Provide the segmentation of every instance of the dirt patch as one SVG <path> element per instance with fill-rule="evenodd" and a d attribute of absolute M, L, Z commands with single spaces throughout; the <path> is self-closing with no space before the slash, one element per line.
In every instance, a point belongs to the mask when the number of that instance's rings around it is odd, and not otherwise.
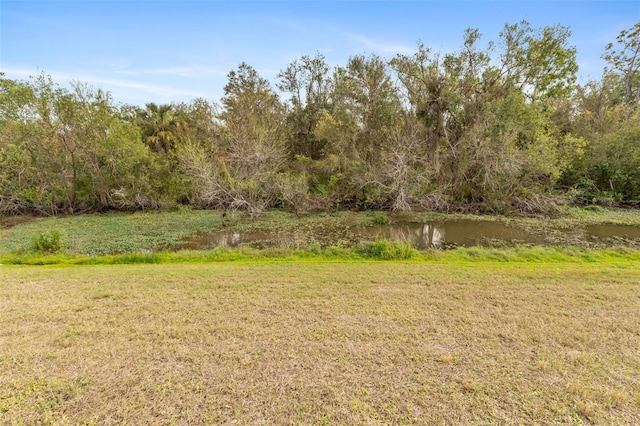
<path fill-rule="evenodd" d="M 11 228 L 16 226 L 30 223 L 35 222 L 38 218 L 31 216 L 27 216 L 21 215 L 19 216 L 0 216 L 0 229 L 6 229 Z"/>

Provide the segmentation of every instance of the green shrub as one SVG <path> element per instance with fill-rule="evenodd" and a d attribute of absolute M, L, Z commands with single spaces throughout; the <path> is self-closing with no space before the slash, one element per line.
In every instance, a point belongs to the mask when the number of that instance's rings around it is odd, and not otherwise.
<path fill-rule="evenodd" d="M 42 254 L 52 254 L 61 252 L 63 247 L 60 232 L 56 230 L 52 230 L 47 232 L 41 232 L 35 235 L 32 240 L 32 250 L 38 252 Z"/>
<path fill-rule="evenodd" d="M 414 258 L 418 252 L 409 244 L 403 244 L 399 242 L 386 240 L 378 240 L 373 242 L 368 242 L 362 243 L 358 246 L 358 250 L 361 255 L 365 257 L 383 260 L 400 260 Z"/>
<path fill-rule="evenodd" d="M 113 264 L 157 264 L 161 262 L 161 256 L 157 253 L 129 253 L 125 254 L 121 254 L 113 256 Z"/>

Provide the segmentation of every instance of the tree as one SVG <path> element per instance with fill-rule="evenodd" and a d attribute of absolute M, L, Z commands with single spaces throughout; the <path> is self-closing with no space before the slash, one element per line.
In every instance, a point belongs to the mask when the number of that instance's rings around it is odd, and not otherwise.
<path fill-rule="evenodd" d="M 154 103 L 147 103 L 145 109 L 135 108 L 135 114 L 132 120 L 140 129 L 143 140 L 155 157 L 159 167 L 156 169 L 155 183 L 166 200 L 170 203 L 187 203 L 191 190 L 188 180 L 180 168 L 178 150 L 187 143 L 189 136 L 186 118 L 182 110 L 175 104 L 158 105 Z"/>
<path fill-rule="evenodd" d="M 167 157 L 176 149 L 180 142 L 180 133 L 185 124 L 183 118 L 178 114 L 174 105 L 169 104 L 159 105 L 149 102 L 144 110 L 139 110 L 137 120 L 142 130 L 143 138 L 145 142 L 152 151 Z"/>
<path fill-rule="evenodd" d="M 436 54 L 419 42 L 415 55 L 398 55 L 390 61 L 398 79 L 405 98 L 405 102 L 410 113 L 416 116 L 426 129 L 426 133 L 419 148 L 427 157 L 433 169 L 438 173 L 442 164 L 441 160 L 442 145 L 449 145 L 451 137 L 450 132 L 452 130 L 451 121 L 454 117 L 451 112 L 458 109 L 452 104 L 457 100 L 452 85 L 448 83 L 442 69 L 440 55 Z"/>
<path fill-rule="evenodd" d="M 369 185 L 375 179 L 368 175 L 382 167 L 384 149 L 388 149 L 392 134 L 401 126 L 400 109 L 400 102 L 397 91 L 391 79 L 388 66 L 380 57 L 373 55 L 367 57 L 359 55 L 350 58 L 346 67 L 339 67 L 335 70 L 333 79 L 335 86 L 331 99 L 332 111 L 325 111 L 316 128 L 316 136 L 327 141 L 325 146 L 324 177 L 320 185 L 325 186 L 330 184 L 341 193 L 341 198 L 360 206 L 382 206 L 387 202 L 377 185 Z"/>
<path fill-rule="evenodd" d="M 121 119 L 119 109 L 114 106 L 110 94 L 101 90 L 94 90 L 88 86 L 77 83 L 74 87 L 74 100 L 78 116 L 82 118 L 77 126 L 77 137 L 82 143 L 78 153 L 79 170 L 80 174 L 78 181 L 79 193 L 90 209 L 106 209 L 110 208 L 127 209 L 158 207 L 158 195 L 153 189 L 153 177 L 157 175 L 158 165 L 145 145 L 142 141 L 139 129 L 134 125 Z"/>
<path fill-rule="evenodd" d="M 426 129 L 416 116 L 407 111 L 401 112 L 402 124 L 396 127 L 389 137 L 388 148 L 382 152 L 382 165 L 376 172 L 369 172 L 370 184 L 378 185 L 388 202 L 388 207 L 394 211 L 408 211 L 417 206 L 429 208 L 437 208 L 438 197 L 436 188 L 432 185 L 434 171 L 430 167 L 428 154 L 424 147 L 424 140 L 426 136 Z"/>
<path fill-rule="evenodd" d="M 625 102 L 635 108 L 640 102 L 640 20 L 630 29 L 621 31 L 616 39 L 617 44 L 611 43 L 607 44 L 603 58 L 610 63 L 614 71 L 623 77 L 625 90 L 624 97 Z"/>
<path fill-rule="evenodd" d="M 257 215 L 274 202 L 277 196 L 275 189 L 274 180 L 285 163 L 286 158 L 284 124 L 284 108 L 266 80 L 260 77 L 254 69 L 243 62 L 238 68 L 228 74 L 228 82 L 224 89 L 224 96 L 222 100 L 223 110 L 218 116 L 221 121 L 219 151 L 216 156 L 208 153 L 200 147 L 192 146 L 184 152 L 183 159 L 188 174 L 195 182 L 196 199 L 203 205 L 222 208 L 243 208 Z"/>
<path fill-rule="evenodd" d="M 305 55 L 295 60 L 284 70 L 278 74 L 279 82 L 277 86 L 279 90 L 290 93 L 290 109 L 287 120 L 290 131 L 288 146 L 290 158 L 300 155 L 316 160 L 320 159 L 323 155 L 324 141 L 316 137 L 315 130 L 318 122 L 322 116 L 323 112 L 330 109 L 330 103 L 329 99 L 333 84 L 330 77 L 329 68 L 323 55 L 317 54 L 313 58 Z"/>
<path fill-rule="evenodd" d="M 0 180 L 2 187 L 0 198 L 0 211 L 54 213 L 62 212 L 73 213 L 85 210 L 127 206 L 135 208 L 152 204 L 153 199 L 145 180 L 150 176 L 148 152 L 142 142 L 136 128 L 120 119 L 108 93 L 75 83 L 71 92 L 54 84 L 50 77 L 40 73 L 30 82 L 15 82 L 2 80 L 2 96 L 7 102 L 3 103 L 7 119 L 0 123 L 3 129 L 0 147 Z"/>
<path fill-rule="evenodd" d="M 30 166 L 30 156 L 22 144 L 30 133 L 36 133 L 31 121 L 34 108 L 34 94 L 31 86 L 25 83 L 4 78 L 2 73 L 0 77 L 0 214 L 17 214 L 31 210 L 31 204 L 27 193 L 31 192 L 33 179 L 37 171 Z M 42 190 L 31 194 L 31 198 L 43 199 Z"/>
<path fill-rule="evenodd" d="M 585 141 L 583 155 L 574 158 L 569 169 L 564 174 L 561 183 L 575 191 L 576 201 L 582 203 L 592 203 L 638 205 L 640 201 L 640 163 L 639 142 L 640 116 L 637 108 L 640 101 L 640 21 L 630 29 L 621 31 L 614 42 L 607 44 L 603 56 L 610 66 L 606 68 L 600 80 L 592 81 L 577 87 L 573 99 L 573 109 L 566 121 L 570 123 L 567 127 L 571 133 Z"/>
<path fill-rule="evenodd" d="M 568 45 L 569 30 L 565 27 L 557 26 L 534 30 L 526 21 L 504 27 L 497 45 L 489 42 L 484 50 L 479 47 L 481 36 L 477 29 L 466 30 L 461 51 L 440 56 L 419 44 L 417 53 L 412 56 L 399 55 L 391 61 L 407 99 L 406 103 L 427 128 L 425 143 L 429 160 L 435 170 L 434 179 L 438 186 L 448 188 L 453 203 L 478 206 L 484 209 L 509 208 L 510 200 L 549 187 L 557 177 L 564 164 L 560 154 L 566 150 L 564 146 L 576 141 L 557 132 L 550 118 L 552 101 L 568 96 L 575 80 L 575 48 Z"/>
<path fill-rule="evenodd" d="M 178 116 L 182 117 L 183 121 L 182 129 L 184 134 L 183 139 L 189 142 L 194 143 L 211 148 L 216 144 L 217 138 L 220 131 L 219 125 L 216 121 L 216 106 L 202 98 L 197 98 L 186 104 L 178 104 L 176 107 L 176 112 Z"/>
<path fill-rule="evenodd" d="M 574 157 L 570 167 L 564 174 L 561 183 L 575 191 L 576 201 L 582 203 L 618 204 L 637 205 L 640 201 L 640 149 L 638 129 L 640 129 L 640 113 L 626 102 L 624 76 L 606 69 L 600 81 L 592 81 L 577 87 L 573 101 L 574 108 L 571 112 L 570 133 L 585 141 L 583 155 Z"/>
<path fill-rule="evenodd" d="M 526 94 L 531 101 L 568 96 L 574 85 L 578 68 L 576 60 L 576 48 L 567 44 L 571 34 L 569 28 L 560 25 L 548 26 L 538 29 L 533 29 L 527 21 L 522 21 L 518 24 L 506 25 L 500 35 L 500 44 L 502 48 L 499 71 L 494 82 L 512 84 L 519 90 Z"/>

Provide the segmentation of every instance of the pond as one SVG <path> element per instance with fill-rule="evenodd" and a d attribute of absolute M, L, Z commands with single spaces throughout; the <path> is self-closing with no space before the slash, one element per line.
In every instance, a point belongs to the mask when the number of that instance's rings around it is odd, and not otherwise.
<path fill-rule="evenodd" d="M 605 239 L 640 239 L 640 227 L 631 225 L 605 224 L 600 224 L 596 225 L 589 225 L 585 227 L 587 239 L 594 241 Z"/>
<path fill-rule="evenodd" d="M 226 246 L 234 248 L 242 244 L 258 242 L 259 241 L 272 241 L 276 242 L 280 239 L 272 234 L 257 232 L 240 232 L 230 231 L 226 232 L 199 233 L 194 236 L 183 239 L 181 244 L 176 248 L 181 249 L 197 250 L 208 249 L 222 246 Z"/>
<path fill-rule="evenodd" d="M 418 223 L 409 222 L 375 226 L 362 228 L 362 233 L 368 240 L 385 239 L 411 244 L 414 248 L 422 250 L 434 248 L 439 249 L 458 246 L 465 247 L 484 245 L 509 244 L 544 244 L 544 239 L 519 228 L 508 226 L 500 222 L 469 220 Z"/>
<path fill-rule="evenodd" d="M 286 232 L 251 232 L 229 231 L 201 233 L 183 240 L 177 249 L 190 249 L 194 250 L 209 249 L 220 246 L 235 247 L 242 245 L 248 245 L 259 248 L 284 246 L 289 247 L 304 247 L 316 244 L 325 247 L 334 245 L 345 246 L 353 246 L 360 242 L 385 239 L 410 244 L 418 250 L 479 246 L 552 245 L 564 245 L 611 246 L 622 243 L 640 248 L 640 226 L 607 224 L 591 225 L 560 231 L 564 238 L 558 238 L 558 231 L 552 236 L 542 232 L 534 233 L 522 228 L 497 221 L 487 221 L 462 219 L 426 222 L 421 223 L 404 221 L 388 224 L 366 226 L 362 225 L 342 226 L 329 230 L 323 227 L 313 227 Z"/>
<path fill-rule="evenodd" d="M 181 249 L 208 249 L 220 246 L 236 247 L 243 244 L 249 244 L 260 247 L 271 246 L 301 246 L 317 243 L 323 246 L 338 245 L 354 245 L 359 242 L 386 239 L 410 244 L 417 249 L 441 249 L 461 246 L 466 247 L 478 245 L 533 244 L 544 244 L 544 239 L 519 228 L 508 226 L 500 222 L 471 220 L 457 220 L 422 223 L 408 222 L 369 226 L 351 226 L 329 232 L 324 229 L 308 229 L 303 233 L 297 231 L 288 233 L 282 232 L 272 234 L 264 232 L 241 232 L 233 231 L 204 233 L 185 239 L 179 247 Z"/>

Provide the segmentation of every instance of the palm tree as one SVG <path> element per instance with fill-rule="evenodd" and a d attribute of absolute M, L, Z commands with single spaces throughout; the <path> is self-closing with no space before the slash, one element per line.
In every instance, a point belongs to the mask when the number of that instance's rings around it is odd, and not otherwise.
<path fill-rule="evenodd" d="M 139 124 L 143 132 L 143 138 L 145 142 L 151 150 L 159 154 L 167 155 L 176 149 L 184 122 L 171 104 L 158 105 L 154 103 L 146 104 L 146 109 L 140 111 L 138 116 Z"/>

